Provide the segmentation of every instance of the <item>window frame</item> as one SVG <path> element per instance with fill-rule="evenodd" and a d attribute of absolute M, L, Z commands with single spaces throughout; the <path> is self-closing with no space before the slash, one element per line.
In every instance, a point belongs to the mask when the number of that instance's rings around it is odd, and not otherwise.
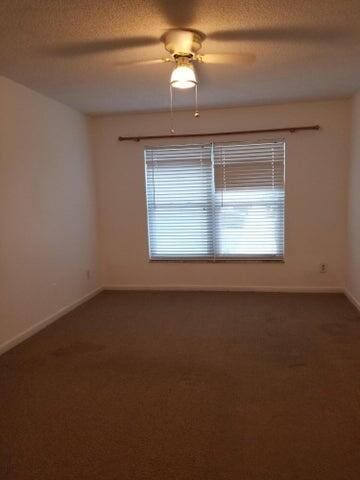
<path fill-rule="evenodd" d="M 209 142 L 198 144 L 187 143 L 163 145 L 146 145 L 143 150 L 144 160 L 144 165 L 146 220 L 146 242 L 148 259 L 148 263 L 245 263 L 249 263 L 284 264 L 286 260 L 286 232 L 287 188 L 286 175 L 287 153 L 287 142 L 285 138 L 264 138 L 266 139 L 249 140 L 245 141 L 217 142 Z M 223 255 L 219 256 L 215 255 L 203 256 L 198 257 L 194 256 L 188 257 L 184 256 L 164 257 L 158 256 L 155 258 L 151 256 L 149 213 L 148 196 L 146 151 L 149 150 L 186 147 L 193 146 L 210 146 L 212 151 L 212 207 L 215 211 L 215 200 L 214 157 L 213 149 L 215 145 L 250 144 L 263 143 L 283 143 L 284 150 L 283 167 L 283 229 L 283 250 L 281 255 L 263 254 L 258 255 L 254 254 L 249 254 L 247 259 L 245 254 Z"/>

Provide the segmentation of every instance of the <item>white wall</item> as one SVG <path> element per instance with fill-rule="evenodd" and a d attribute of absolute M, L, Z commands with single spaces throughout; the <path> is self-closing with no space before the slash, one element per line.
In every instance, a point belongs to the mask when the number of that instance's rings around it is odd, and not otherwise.
<path fill-rule="evenodd" d="M 168 113 L 120 115 L 96 117 L 90 121 L 96 166 L 99 208 L 100 248 L 102 283 L 107 286 L 138 287 L 207 287 L 295 289 L 311 290 L 342 289 L 345 283 L 346 269 L 347 176 L 349 149 L 350 101 L 321 102 L 203 111 L 199 120 L 193 119 L 190 112 L 180 112 L 176 114 L 177 132 L 201 132 L 252 129 L 299 125 L 320 124 L 322 128 L 319 132 L 302 132 L 282 135 L 287 139 L 286 194 L 286 264 L 243 263 L 221 264 L 195 263 L 149 263 L 147 255 L 143 149 L 144 143 L 121 143 L 116 140 L 119 135 L 143 135 L 167 133 L 169 129 L 169 117 Z M 266 135 L 238 136 L 242 140 L 265 138 L 274 138 L 274 134 Z M 322 261 L 328 263 L 328 274 L 319 274 L 319 265 Z M 226 137 L 218 140 L 237 140 L 236 136 L 232 138 Z M 166 142 L 152 141 L 146 143 L 154 145 Z M 166 143 L 180 143 L 177 139 Z"/>
<path fill-rule="evenodd" d="M 90 292 L 97 286 L 96 271 L 96 239 L 94 182 L 88 142 L 87 122 L 84 116 L 59 103 L 45 97 L 0 76 L 0 103 L 1 107 L 0 124 L 0 351 L 16 342 L 17 337 L 62 309 L 72 304 Z M 91 278 L 87 280 L 87 269 L 91 270 Z"/>
<path fill-rule="evenodd" d="M 179 287 L 222 288 L 253 288 L 319 290 L 342 289 L 345 285 L 347 261 L 347 247 L 349 245 L 348 290 L 356 299 L 360 299 L 360 164 L 360 93 L 354 100 L 349 212 L 349 241 L 347 246 L 347 190 L 351 102 L 347 100 L 205 111 L 199 120 L 193 119 L 190 111 L 176 113 L 177 133 L 250 129 L 320 123 L 321 132 L 307 132 L 282 135 L 287 139 L 286 260 L 285 264 L 243 263 L 149 263 L 147 255 L 143 143 L 118 143 L 118 135 L 140 135 L 168 133 L 169 117 L 167 113 L 104 116 L 90 119 L 90 129 L 93 152 L 90 151 L 87 118 L 71 109 L 4 78 L 0 79 L 0 350 L 5 349 L 65 309 L 93 292 L 99 285 L 135 288 Z M 328 274 L 320 274 L 318 265 L 323 262 L 328 263 Z M 95 193 L 95 183 L 91 153 L 94 158 L 97 183 L 97 199 Z M 97 257 L 100 253 L 101 277 L 97 275 Z M 258 135 L 237 137 L 241 140 L 259 139 Z M 260 138 L 275 138 L 271 133 Z M 236 140 L 237 136 L 218 140 Z M 182 143 L 171 139 L 165 143 Z M 97 227 L 100 243 L 97 248 Z M 146 142 L 155 146 L 159 141 Z M 87 269 L 92 275 L 87 279 Z"/>
<path fill-rule="evenodd" d="M 360 92 L 353 98 L 352 114 L 351 156 L 349 174 L 349 216 L 348 220 L 349 224 L 348 237 L 349 241 L 348 250 L 348 282 L 347 286 L 348 292 L 360 309 Z"/>

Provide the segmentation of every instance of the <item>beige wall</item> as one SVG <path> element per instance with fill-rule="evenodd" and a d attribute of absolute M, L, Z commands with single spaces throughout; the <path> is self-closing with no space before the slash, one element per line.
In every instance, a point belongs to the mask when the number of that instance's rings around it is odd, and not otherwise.
<path fill-rule="evenodd" d="M 46 98 L 5 78 L 0 77 L 0 273 L 0 350 L 13 342 L 16 337 L 92 291 L 97 285 L 96 270 L 95 200 L 92 167 L 90 162 L 86 120 L 84 116 L 52 100 Z M 87 280 L 87 269 L 91 270 L 91 278 Z"/>
<path fill-rule="evenodd" d="M 349 293 L 360 309 L 360 92 L 353 98 L 352 119 L 351 157 L 349 176 L 349 231 L 348 260 L 348 283 L 347 288 Z"/>
<path fill-rule="evenodd" d="M 148 263 L 147 254 L 143 143 L 118 143 L 118 135 L 153 134 L 167 132 L 169 127 L 168 113 L 122 115 L 95 117 L 89 121 L 97 183 L 97 207 L 87 121 L 83 115 L 0 76 L 0 97 L 2 114 L 0 122 L 0 352 L 37 326 L 95 290 L 99 285 L 148 288 L 253 288 L 319 290 L 341 289 L 345 286 L 347 251 L 347 190 L 351 101 L 320 102 L 204 111 L 200 120 L 193 119 L 190 112 L 177 112 L 176 119 L 177 132 L 265 128 L 272 126 L 300 125 L 320 123 L 321 132 L 308 132 L 282 135 L 287 139 L 286 264 L 240 263 Z M 360 146 L 358 133 L 360 126 L 360 93 L 353 102 L 353 127 L 350 184 L 348 290 L 355 298 L 360 299 Z M 319 263 L 328 263 L 328 274 L 319 274 Z M 271 135 L 239 137 L 243 140 L 275 137 Z M 97 276 L 97 256 L 100 252 L 101 278 Z M 100 243 L 97 251 L 97 225 Z M 146 142 L 155 146 L 159 141 Z M 218 140 L 237 140 L 230 137 Z"/>
<path fill-rule="evenodd" d="M 99 207 L 100 244 L 102 284 L 109 286 L 140 287 L 207 287 L 295 289 L 339 289 L 344 287 L 346 272 L 347 171 L 349 151 L 350 101 L 321 102 L 203 111 L 199 120 L 194 120 L 189 112 L 176 113 L 177 132 L 202 132 L 227 130 L 256 129 L 294 125 L 321 124 L 321 132 L 306 132 L 282 135 L 287 139 L 286 244 L 286 264 L 238 263 L 213 264 L 189 263 L 148 263 L 146 237 L 146 217 L 144 189 L 144 166 L 143 153 L 144 143 L 119 143 L 116 138 L 120 135 L 143 135 L 169 132 L 169 117 L 168 113 L 120 115 L 97 117 L 91 120 L 91 130 L 97 174 Z M 277 137 L 263 134 L 238 137 L 242 140 Z M 319 274 L 319 264 L 323 262 L 328 263 L 328 274 Z M 154 145 L 166 142 L 152 141 L 146 143 Z M 236 136 L 232 138 L 227 137 L 219 140 L 236 140 Z M 180 143 L 177 139 L 166 143 Z"/>

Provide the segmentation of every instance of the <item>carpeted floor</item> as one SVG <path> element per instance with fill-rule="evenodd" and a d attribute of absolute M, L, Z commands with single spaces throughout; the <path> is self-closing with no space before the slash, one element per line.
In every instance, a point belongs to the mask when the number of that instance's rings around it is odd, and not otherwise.
<path fill-rule="evenodd" d="M 197 292 L 137 293 L 104 292 L 0 358 L 0 479 L 5 480 L 327 480 L 360 480 L 360 316 L 343 295 L 320 294 L 206 293 Z"/>

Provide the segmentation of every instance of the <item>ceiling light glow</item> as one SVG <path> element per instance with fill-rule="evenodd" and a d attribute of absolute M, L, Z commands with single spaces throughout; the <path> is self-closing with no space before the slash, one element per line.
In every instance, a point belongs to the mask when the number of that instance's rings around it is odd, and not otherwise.
<path fill-rule="evenodd" d="M 190 63 L 185 65 L 180 65 L 176 66 L 171 75 L 170 83 L 172 87 L 180 89 L 187 89 L 195 87 L 197 83 L 196 75 L 193 67 Z"/>

